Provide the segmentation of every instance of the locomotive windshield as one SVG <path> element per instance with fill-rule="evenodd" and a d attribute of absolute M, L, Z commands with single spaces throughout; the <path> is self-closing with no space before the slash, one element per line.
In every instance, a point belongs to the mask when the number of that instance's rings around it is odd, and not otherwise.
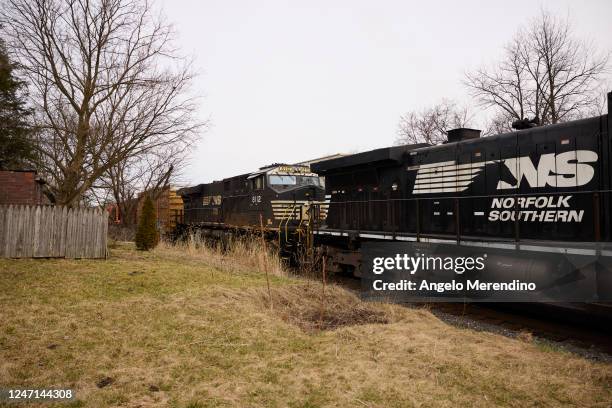
<path fill-rule="evenodd" d="M 321 182 L 318 176 L 292 175 L 285 175 L 275 174 L 268 176 L 268 185 L 276 189 L 281 189 L 285 190 L 295 188 L 306 186 L 314 186 L 321 187 Z"/>
<path fill-rule="evenodd" d="M 270 176 L 269 177 L 269 185 L 294 185 L 298 182 L 296 180 L 297 176 L 287 175 L 272 175 Z"/>

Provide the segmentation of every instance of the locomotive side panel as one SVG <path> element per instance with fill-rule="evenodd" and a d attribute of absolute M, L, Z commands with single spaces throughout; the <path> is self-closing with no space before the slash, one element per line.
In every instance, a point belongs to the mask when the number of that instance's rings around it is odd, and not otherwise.
<path fill-rule="evenodd" d="M 204 184 L 186 189 L 180 190 L 179 192 L 183 199 L 184 207 L 183 223 L 187 224 L 210 223 L 223 223 L 223 215 L 221 207 L 222 201 L 222 186 L 221 182 L 212 182 L 214 183 Z"/>
<path fill-rule="evenodd" d="M 455 154 L 446 145 L 418 151 L 417 165 L 408 167 L 411 180 L 408 187 L 412 192 L 408 200 L 418 198 L 423 233 L 456 235 L 459 224 L 459 235 L 512 239 L 565 239 L 579 241 L 597 240 L 595 227 L 600 224 L 600 211 L 593 211 L 601 197 L 593 194 L 600 189 L 601 155 L 599 140 L 603 137 L 599 125 L 601 121 L 596 119 L 576 122 L 561 126 L 537 129 L 456 144 Z"/>
<path fill-rule="evenodd" d="M 223 180 L 223 203 L 222 205 L 224 217 L 224 223 L 228 226 L 251 226 L 251 217 L 248 211 L 249 199 L 247 175 L 242 175 Z"/>

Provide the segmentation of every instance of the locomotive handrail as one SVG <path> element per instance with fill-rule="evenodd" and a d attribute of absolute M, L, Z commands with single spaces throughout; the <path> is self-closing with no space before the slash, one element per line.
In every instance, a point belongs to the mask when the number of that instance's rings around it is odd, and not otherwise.
<path fill-rule="evenodd" d="M 285 229 L 285 240 L 287 240 L 288 234 L 288 226 L 289 222 L 293 219 L 296 212 L 296 206 L 302 207 L 301 206 L 303 205 L 294 202 L 290 208 L 290 209 L 280 221 L 279 224 L 279 245 L 281 244 L 280 240 L 281 234 L 283 227 L 283 221 L 285 225 L 284 227 Z M 300 224 L 301 222 L 301 210 L 300 212 Z"/>

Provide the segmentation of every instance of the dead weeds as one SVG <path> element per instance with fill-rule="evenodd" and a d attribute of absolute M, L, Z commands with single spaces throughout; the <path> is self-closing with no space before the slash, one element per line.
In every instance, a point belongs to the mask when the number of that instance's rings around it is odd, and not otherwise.
<path fill-rule="evenodd" d="M 297 326 L 308 333 L 324 330 L 332 330 L 346 326 L 373 324 L 385 324 L 391 321 L 387 313 L 378 304 L 363 302 L 354 294 L 344 289 L 334 285 L 327 286 L 323 295 L 322 285 L 314 283 L 306 284 L 307 283 L 274 288 L 272 292 L 272 311 L 286 322 Z M 263 304 L 269 308 L 268 292 L 260 291 L 260 298 Z"/>

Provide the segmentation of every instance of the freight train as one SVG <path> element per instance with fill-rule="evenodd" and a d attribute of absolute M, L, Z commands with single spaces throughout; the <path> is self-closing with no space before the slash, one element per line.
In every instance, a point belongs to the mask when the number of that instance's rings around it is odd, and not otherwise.
<path fill-rule="evenodd" d="M 256 172 L 178 191 L 185 203 L 185 224 L 213 228 L 257 228 L 262 220 L 263 225 L 273 231 L 303 231 L 304 225 L 312 236 L 312 244 L 325 252 L 330 270 L 348 272 L 360 277 L 362 273 L 362 245 L 367 242 L 403 241 L 436 244 L 452 244 L 467 250 L 475 247 L 507 250 L 495 263 L 503 275 L 525 270 L 545 276 L 560 265 L 554 264 L 555 254 L 597 256 L 594 286 L 605 289 L 612 287 L 609 261 L 612 262 L 611 161 L 612 92 L 608 96 L 608 114 L 595 117 L 483 137 L 478 130 L 462 128 L 448 131 L 448 141 L 439 145 L 418 144 L 388 147 L 314 163 L 309 168 L 283 165 L 269 166 Z"/>

